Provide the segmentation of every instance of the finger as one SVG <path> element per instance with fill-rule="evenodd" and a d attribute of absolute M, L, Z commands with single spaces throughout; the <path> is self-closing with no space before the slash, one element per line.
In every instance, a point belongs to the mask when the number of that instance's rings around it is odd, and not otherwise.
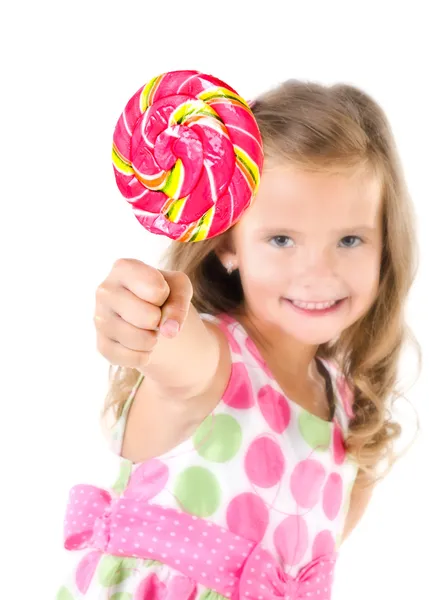
<path fill-rule="evenodd" d="M 106 319 L 108 312 L 121 316 L 122 320 L 139 329 L 154 330 L 158 328 L 161 317 L 161 309 L 158 307 L 137 297 L 133 292 L 119 285 L 115 288 L 106 282 L 106 283 L 97 289 L 96 300 L 96 313 L 101 315 L 106 314 Z"/>
<path fill-rule="evenodd" d="M 148 364 L 151 354 L 150 352 L 137 352 L 124 347 L 119 343 L 111 340 L 103 336 L 97 337 L 97 350 L 103 357 L 107 359 L 110 364 L 127 368 L 131 368 L 140 370 Z"/>
<path fill-rule="evenodd" d="M 157 342 L 159 332 L 140 329 L 133 326 L 123 320 L 119 315 L 113 314 L 105 314 L 101 311 L 94 316 L 94 320 L 97 332 L 97 335 L 108 338 L 110 340 L 118 343 L 130 350 L 141 352 L 149 352 L 153 350 Z"/>
<path fill-rule="evenodd" d="M 169 296 L 169 286 L 160 271 L 140 261 L 132 259 L 120 259 L 114 263 L 111 274 L 107 277 L 106 284 L 111 279 L 113 284 L 118 284 L 131 292 L 137 297 L 151 304 L 161 307 Z"/>
<path fill-rule="evenodd" d="M 192 285 L 189 279 L 184 273 L 176 271 L 161 271 L 170 289 L 170 293 L 162 308 L 162 314 L 160 324 L 160 332 L 167 337 L 174 337 L 179 332 L 187 317 L 193 293 Z"/>

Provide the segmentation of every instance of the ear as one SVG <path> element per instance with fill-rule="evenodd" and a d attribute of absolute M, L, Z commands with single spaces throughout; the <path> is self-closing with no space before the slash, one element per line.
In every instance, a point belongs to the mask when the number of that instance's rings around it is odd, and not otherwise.
<path fill-rule="evenodd" d="M 230 274 L 238 268 L 236 256 L 233 252 L 229 251 L 220 251 L 216 253 L 219 259 L 226 271 Z"/>
<path fill-rule="evenodd" d="M 224 236 L 222 242 L 215 251 L 216 254 L 219 260 L 227 271 L 229 273 L 230 273 L 238 268 L 237 256 L 236 255 L 233 243 L 233 239 L 230 230 Z"/>

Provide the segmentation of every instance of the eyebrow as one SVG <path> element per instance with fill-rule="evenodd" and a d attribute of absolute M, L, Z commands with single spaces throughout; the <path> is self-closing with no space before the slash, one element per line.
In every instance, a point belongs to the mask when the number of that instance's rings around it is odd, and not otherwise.
<path fill-rule="evenodd" d="M 348 234 L 360 232 L 361 233 L 373 233 L 376 231 L 376 227 L 373 227 L 365 225 L 359 225 L 352 227 L 347 227 L 339 229 L 333 230 L 333 233 L 340 235 L 341 234 Z M 267 234 L 278 235 L 279 231 L 294 235 L 299 235 L 303 233 L 302 232 L 278 225 L 279 226 L 271 227 L 267 228 L 261 227 L 261 231 Z"/>

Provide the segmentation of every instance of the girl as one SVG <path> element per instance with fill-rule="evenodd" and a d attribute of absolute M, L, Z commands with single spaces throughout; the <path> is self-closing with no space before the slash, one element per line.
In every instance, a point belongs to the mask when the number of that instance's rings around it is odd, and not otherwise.
<path fill-rule="evenodd" d="M 415 237 L 411 206 L 391 130 L 382 109 L 368 95 L 349 85 L 326 86 L 289 81 L 259 98 L 252 107 L 264 144 L 265 162 L 260 188 L 253 204 L 233 228 L 217 238 L 192 244 L 173 243 L 164 272 L 134 260 L 119 260 L 98 290 L 95 318 L 100 352 L 115 366 L 105 412 L 114 417 L 111 441 L 121 460 L 119 478 L 109 491 L 83 485 L 72 489 L 66 522 L 66 548 L 84 552 L 69 582 L 60 589 L 56 600 L 97 599 L 121 600 L 330 599 L 337 550 L 362 516 L 382 468 L 393 462 L 393 443 L 402 430 L 390 415 L 400 353 L 407 336 L 403 310 L 415 271 Z"/>

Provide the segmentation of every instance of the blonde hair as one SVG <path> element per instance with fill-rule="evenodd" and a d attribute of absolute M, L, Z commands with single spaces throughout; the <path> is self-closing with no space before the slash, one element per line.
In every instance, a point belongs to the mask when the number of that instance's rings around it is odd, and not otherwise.
<path fill-rule="evenodd" d="M 415 276 L 417 265 L 417 252 L 414 214 L 393 135 L 387 119 L 381 107 L 367 94 L 353 86 L 345 84 L 326 86 L 317 83 L 289 80 L 258 98 L 252 107 L 262 135 L 266 160 L 285 161 L 304 170 L 334 173 L 342 173 L 360 168 L 371 169 L 381 177 L 383 200 L 383 250 L 381 259 L 379 292 L 376 300 L 367 313 L 333 342 L 319 346 L 318 356 L 336 361 L 354 394 L 353 410 L 355 415 L 350 424 L 346 444 L 349 455 L 360 466 L 360 474 L 369 476 L 372 481 L 380 479 L 379 466 L 387 461 L 386 475 L 395 461 L 394 442 L 401 434 L 401 425 L 393 420 L 391 411 L 394 400 L 402 396 L 397 387 L 399 360 L 406 341 L 411 340 L 419 351 L 419 346 L 405 323 L 404 312 L 406 299 Z M 194 288 L 193 304 L 199 312 L 214 314 L 239 312 L 243 299 L 243 293 L 238 272 L 228 275 L 214 252 L 228 243 L 228 232 L 216 238 L 196 243 L 172 243 L 167 255 L 166 268 L 184 271 L 189 276 Z M 111 384 L 105 408 L 113 407 L 118 417 L 130 392 L 138 379 L 139 371 L 118 368 L 111 377 Z"/>

